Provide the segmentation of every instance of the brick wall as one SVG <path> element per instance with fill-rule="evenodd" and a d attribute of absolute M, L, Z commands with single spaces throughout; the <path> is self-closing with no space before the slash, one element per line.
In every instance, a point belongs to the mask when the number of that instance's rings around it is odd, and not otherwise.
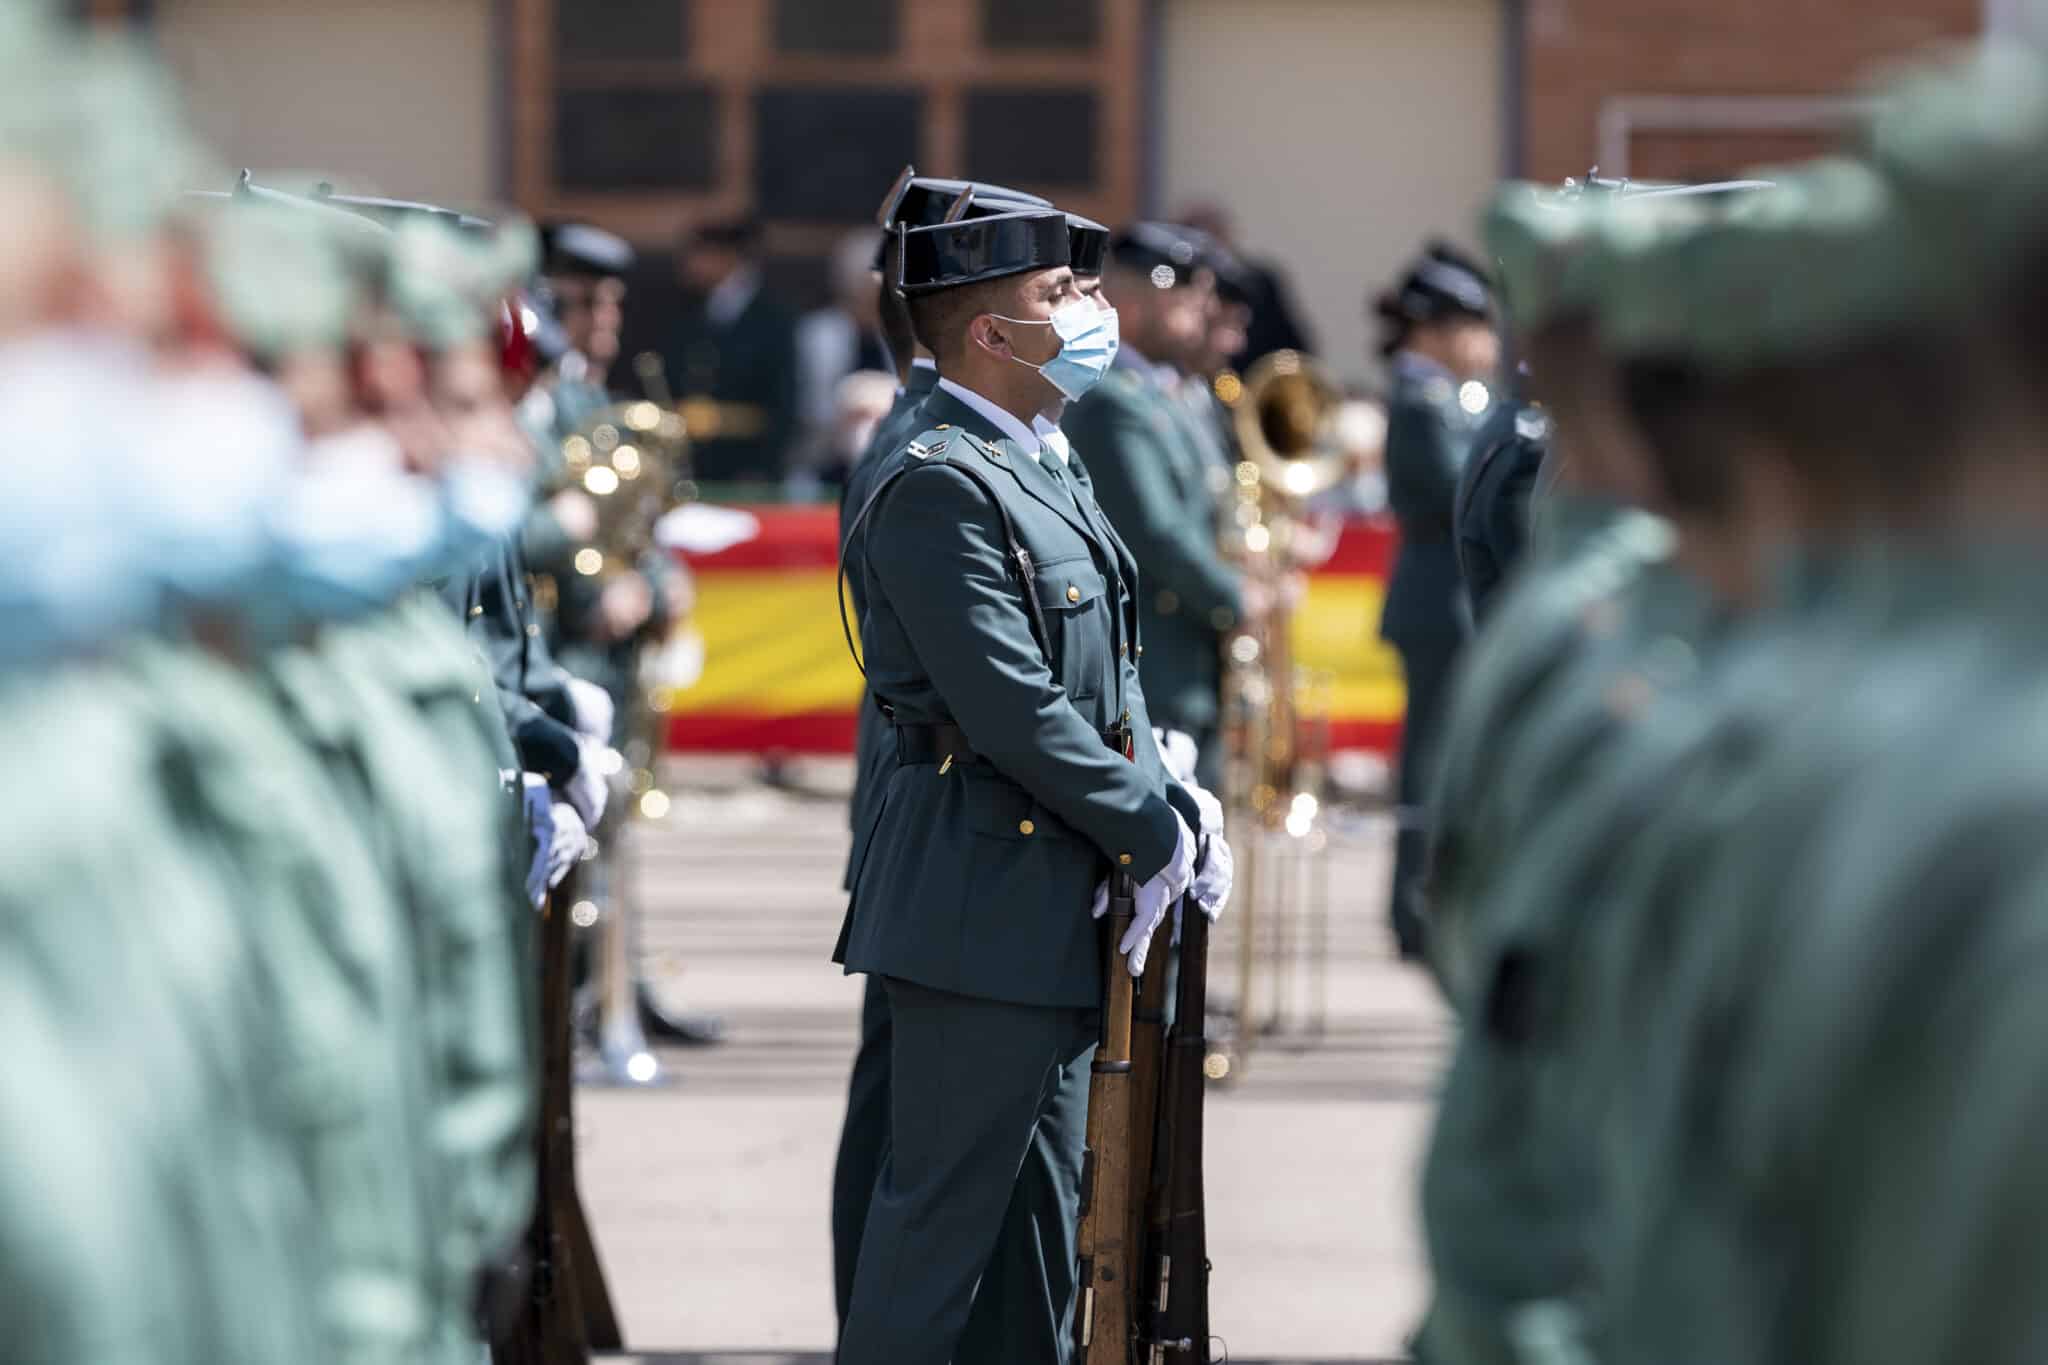
<path fill-rule="evenodd" d="M 1976 35 L 1982 29 L 1984 0 L 1524 0 L 1523 173 L 1541 180 L 1584 174 L 1599 157 L 1601 112 L 1622 96 L 1813 97 L 1848 93 L 1870 68 L 1934 43 Z M 1757 127 L 1742 102 L 1719 99 L 1705 111 L 1701 128 L 1680 128 L 1663 118 L 1625 138 L 1628 173 L 1639 177 L 1726 174 L 1753 164 L 1809 154 L 1827 144 L 1828 106 L 1804 98 L 1786 105 L 1783 125 Z"/>

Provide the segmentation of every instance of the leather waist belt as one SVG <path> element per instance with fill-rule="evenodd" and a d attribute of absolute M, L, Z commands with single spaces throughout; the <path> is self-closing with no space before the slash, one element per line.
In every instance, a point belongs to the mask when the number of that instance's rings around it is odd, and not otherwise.
<path fill-rule="evenodd" d="M 949 756 L 954 766 L 979 760 L 962 729 L 951 723 L 916 724 L 912 723 L 895 723 L 896 750 L 899 763 L 907 765 L 944 765 Z M 1119 725 L 1103 732 L 1104 741 L 1118 753 L 1125 753 L 1130 732 Z"/>
<path fill-rule="evenodd" d="M 960 727 L 949 723 L 933 724 L 899 724 L 895 726 L 898 762 L 907 765 L 943 765 L 950 758 L 955 766 L 977 759 Z"/>

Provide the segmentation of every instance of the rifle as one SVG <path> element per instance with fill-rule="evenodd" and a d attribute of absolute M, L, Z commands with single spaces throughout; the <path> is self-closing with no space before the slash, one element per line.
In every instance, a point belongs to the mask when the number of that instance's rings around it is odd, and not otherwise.
<path fill-rule="evenodd" d="M 1083 1214 L 1079 1229 L 1077 1285 L 1082 1293 L 1076 1319 L 1076 1360 L 1084 1365 L 1127 1365 L 1133 1326 L 1134 1284 L 1131 1249 L 1126 1239 L 1131 1195 L 1129 1163 L 1131 1135 L 1131 1037 L 1134 985 L 1117 948 L 1135 918 L 1136 883 L 1127 872 L 1113 875 L 1107 922 L 1103 1035 L 1092 1066 L 1081 1196 Z"/>
<path fill-rule="evenodd" d="M 573 878 L 551 895 L 542 910 L 540 936 L 541 1103 L 537 1147 L 535 1207 L 527 1238 L 526 1255 L 532 1277 L 524 1310 L 515 1321 L 499 1324 L 492 1341 L 493 1360 L 521 1365 L 586 1365 L 594 1338 L 615 1348 L 619 1335 L 616 1316 L 575 1181 L 569 906 L 575 896 Z"/>
<path fill-rule="evenodd" d="M 1208 1077 L 1205 1023 L 1209 922 L 1199 909 L 1188 903 L 1184 908 L 1176 1022 L 1168 1046 L 1164 1103 L 1168 1122 L 1165 1154 L 1166 1180 L 1154 1190 L 1148 1287 L 1151 1296 L 1149 1365 L 1209 1365 L 1209 1266 L 1207 1257 L 1204 1176 L 1204 1096 Z"/>
<path fill-rule="evenodd" d="M 1126 1245 L 1131 1249 L 1133 1272 L 1141 1276 L 1157 1253 L 1148 1243 L 1149 1224 L 1156 1187 L 1163 1172 L 1157 1164 L 1163 1115 L 1161 1104 L 1167 1045 L 1167 997 L 1170 954 L 1162 950 L 1160 957 L 1136 983 L 1131 1046 L 1129 1204 L 1126 1226 Z M 1134 1285 L 1133 1299 L 1141 1305 L 1145 1302 L 1145 1286 L 1142 1280 Z"/>

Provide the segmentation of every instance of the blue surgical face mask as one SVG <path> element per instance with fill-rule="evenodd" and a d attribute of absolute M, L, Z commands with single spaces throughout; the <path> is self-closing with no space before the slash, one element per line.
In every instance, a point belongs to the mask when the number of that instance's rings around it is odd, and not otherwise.
<path fill-rule="evenodd" d="M 521 529 L 534 502 L 532 481 L 507 470 L 502 462 L 486 456 L 454 454 L 442 463 L 439 482 L 448 536 L 445 561 L 440 570 L 441 574 L 474 572 L 490 548 Z"/>
<path fill-rule="evenodd" d="M 1097 384 L 1110 367 L 1119 346 L 1119 325 L 1117 311 L 1086 297 L 1058 307 L 1049 320 L 1031 320 L 991 315 L 1014 325 L 1051 326 L 1062 343 L 1060 353 L 1043 365 L 1034 365 L 1015 356 L 1009 358 L 1038 371 L 1070 401 L 1079 399 Z"/>
<path fill-rule="evenodd" d="M 0 445 L 9 455 L 0 465 L 0 620 L 0 671 L 38 666 L 156 623 L 161 610 L 141 529 L 153 516 L 148 500 L 134 490 L 133 468 L 147 425 L 135 404 L 106 405 L 107 392 L 138 393 L 150 382 L 150 357 L 144 349 L 118 334 L 82 331 L 42 333 L 0 345 Z"/>
<path fill-rule="evenodd" d="M 345 620 L 371 613 L 388 604 L 435 567 L 448 539 L 440 489 L 431 481 L 405 472 L 397 442 L 380 426 L 365 424 L 312 443 L 303 467 L 264 519 L 272 547 L 269 609 L 278 623 Z"/>

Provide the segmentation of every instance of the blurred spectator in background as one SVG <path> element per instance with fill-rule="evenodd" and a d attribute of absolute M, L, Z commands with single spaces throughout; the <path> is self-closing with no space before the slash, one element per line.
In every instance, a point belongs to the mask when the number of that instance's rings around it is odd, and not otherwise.
<path fill-rule="evenodd" d="M 837 482 L 829 470 L 846 463 L 833 448 L 841 407 L 841 382 L 858 371 L 893 373 L 896 365 L 880 333 L 873 229 L 863 229 L 845 237 L 831 258 L 832 303 L 806 314 L 796 326 L 796 352 L 799 369 L 800 444 L 794 459 L 798 472 L 813 472 L 826 483 Z"/>
<path fill-rule="evenodd" d="M 1189 204 L 1178 216 L 1176 221 L 1205 233 L 1236 257 L 1240 267 L 1238 286 L 1249 315 L 1243 347 L 1232 360 L 1240 371 L 1261 357 L 1276 350 L 1294 349 L 1313 353 L 1314 340 L 1294 308 L 1286 281 L 1277 267 L 1245 257 L 1238 243 L 1231 214 L 1218 202 L 1206 201 Z"/>
<path fill-rule="evenodd" d="M 777 482 L 783 477 L 797 417 L 797 368 L 794 325 L 789 311 L 764 288 L 759 261 L 761 228 L 750 218 L 701 222 L 685 231 L 677 247 L 678 272 L 686 303 L 664 352 L 666 372 L 693 437 L 693 469 L 700 482 Z"/>
<path fill-rule="evenodd" d="M 860 460 L 872 437 L 893 406 L 899 386 L 892 370 L 863 368 L 841 377 L 832 387 L 826 417 L 811 449 L 814 459 L 790 479 L 792 496 L 805 496 L 821 488 L 842 489 L 854 465 Z"/>

